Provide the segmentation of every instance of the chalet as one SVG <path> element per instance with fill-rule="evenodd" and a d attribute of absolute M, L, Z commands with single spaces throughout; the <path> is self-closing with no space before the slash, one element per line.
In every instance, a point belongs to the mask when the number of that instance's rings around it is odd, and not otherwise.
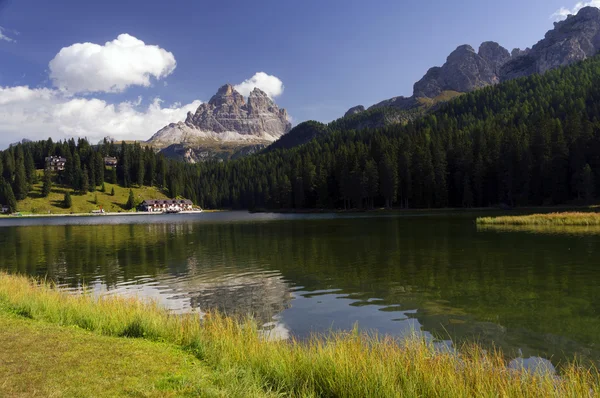
<path fill-rule="evenodd" d="M 104 157 L 104 163 L 106 167 L 116 167 L 118 163 L 118 161 L 116 157 Z"/>
<path fill-rule="evenodd" d="M 177 199 L 173 200 L 145 200 L 141 203 L 140 208 L 141 211 L 152 212 L 172 212 L 189 211 L 193 210 L 193 205 L 192 201 L 183 199 Z"/>
<path fill-rule="evenodd" d="M 65 168 L 66 160 L 67 159 L 62 157 L 56 156 L 50 156 L 45 158 L 46 166 L 46 168 L 52 171 L 63 171 Z"/>
<path fill-rule="evenodd" d="M 5 205 L 2 205 L 0 208 L 0 213 L 5 214 L 9 213 L 10 211 L 10 210 L 9 206 Z"/>

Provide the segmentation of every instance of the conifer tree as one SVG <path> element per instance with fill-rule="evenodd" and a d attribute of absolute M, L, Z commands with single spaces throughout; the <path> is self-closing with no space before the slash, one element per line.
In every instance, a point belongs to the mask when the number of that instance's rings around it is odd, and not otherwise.
<path fill-rule="evenodd" d="M 22 200 L 26 198 L 29 191 L 29 185 L 26 174 L 24 160 L 24 156 L 22 148 L 18 147 L 15 160 L 15 174 L 13 186 L 13 191 L 17 200 Z"/>
<path fill-rule="evenodd" d="M 86 194 L 90 189 L 89 180 L 89 176 L 88 171 L 86 167 L 84 167 L 82 174 L 81 180 L 80 193 L 82 194 Z"/>
<path fill-rule="evenodd" d="M 72 199 L 69 191 L 68 191 L 64 193 L 63 206 L 68 209 L 72 207 Z"/>
<path fill-rule="evenodd" d="M 52 173 L 50 169 L 46 168 L 44 171 L 43 181 L 42 190 L 42 195 L 43 197 L 47 197 L 50 193 L 52 188 Z"/>
<path fill-rule="evenodd" d="M 17 201 L 11 186 L 4 178 L 0 178 L 0 204 L 8 207 L 8 212 L 13 213 L 17 211 Z"/>
<path fill-rule="evenodd" d="M 135 206 L 135 197 L 132 189 L 130 189 L 129 192 L 128 201 L 127 201 L 125 206 L 127 210 L 130 210 L 134 208 Z"/>

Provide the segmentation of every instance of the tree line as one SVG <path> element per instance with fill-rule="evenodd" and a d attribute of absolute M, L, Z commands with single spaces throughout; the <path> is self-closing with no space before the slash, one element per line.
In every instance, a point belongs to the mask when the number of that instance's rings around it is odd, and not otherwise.
<path fill-rule="evenodd" d="M 47 197 L 55 184 L 72 188 L 76 194 L 105 190 L 105 181 L 125 187 L 142 186 L 155 186 L 167 192 L 172 189 L 167 182 L 169 161 L 149 147 L 136 143 L 117 143 L 106 139 L 98 145 L 92 145 L 85 139 L 72 139 L 56 142 L 50 139 L 44 141 L 32 142 L 25 141 L 11 146 L 0 153 L 0 204 L 8 206 L 10 213 L 18 210 L 18 201 L 26 198 L 34 185 L 41 182 L 41 195 Z M 49 166 L 46 160 L 49 157 L 65 158 L 64 171 Z M 113 157 L 117 159 L 117 167 L 106 167 L 105 157 Z M 65 207 L 70 201 L 70 192 L 65 195 Z M 37 171 L 43 169 L 43 173 Z"/>
<path fill-rule="evenodd" d="M 182 195 L 193 198 L 204 207 L 225 208 L 309 209 L 314 208 L 340 209 L 384 207 L 421 208 L 505 206 L 588 203 L 600 195 L 600 58 L 596 57 L 575 65 L 485 88 L 456 98 L 426 116 L 409 123 L 359 131 L 344 130 L 340 121 L 329 124 L 329 134 L 318 133 L 310 143 L 289 149 L 278 149 L 230 162 L 177 165 L 181 170 L 175 177 Z M 295 127 L 306 135 L 306 124 Z"/>
<path fill-rule="evenodd" d="M 407 123 L 359 131 L 345 129 L 343 121 L 336 121 L 327 126 L 327 134 L 318 131 L 309 143 L 291 148 L 275 149 L 232 161 L 191 164 L 165 159 L 163 155 L 139 144 L 105 142 L 93 146 L 83 139 L 55 143 L 51 140 L 14 145 L 2 153 L 0 191 L 0 203 L 11 203 L 11 192 L 17 200 L 24 198 L 37 177 L 36 169 L 44 168 L 46 156 L 57 155 L 67 158 L 65 170 L 56 174 L 44 174 L 44 186 L 56 183 L 67 185 L 80 192 L 97 189 L 106 180 L 126 187 L 141 185 L 156 186 L 172 197 L 186 197 L 204 208 L 267 209 L 365 209 L 377 207 L 424 208 L 540 205 L 590 202 L 600 195 L 600 58 L 596 57 L 571 66 L 489 87 L 455 98 L 428 115 Z M 103 156 L 118 157 L 117 169 L 104 169 Z M 298 131 L 310 135 L 309 128 L 323 128 L 312 122 L 298 126 L 288 134 Z"/>

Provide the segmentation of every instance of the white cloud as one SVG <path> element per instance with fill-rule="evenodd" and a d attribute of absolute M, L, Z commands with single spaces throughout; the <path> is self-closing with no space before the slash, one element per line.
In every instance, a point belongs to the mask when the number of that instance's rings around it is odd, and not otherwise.
<path fill-rule="evenodd" d="M 267 74 L 263 72 L 259 72 L 250 78 L 239 84 L 234 86 L 235 90 L 244 96 L 247 97 L 254 88 L 257 87 L 266 93 L 269 97 L 274 98 L 282 94 L 284 90 L 283 82 L 275 76 Z"/>
<path fill-rule="evenodd" d="M 0 26 L 0 41 L 14 42 L 16 41 L 12 38 L 5 35 L 4 32 L 6 32 L 6 29 Z"/>
<path fill-rule="evenodd" d="M 566 19 L 568 15 L 573 15 L 578 13 L 582 8 L 590 6 L 600 8 L 600 0 L 591 0 L 583 2 L 579 2 L 571 9 L 563 7 L 556 11 L 551 17 L 557 21 L 561 20 Z"/>
<path fill-rule="evenodd" d="M 143 109 L 138 109 L 142 99 L 138 97 L 135 102 L 122 102 L 114 105 L 95 98 L 73 98 L 58 90 L 45 88 L 33 89 L 26 86 L 0 87 L 0 143 L 3 147 L 12 142 L 26 138 L 36 140 L 45 139 L 50 136 L 54 139 L 63 139 L 71 137 L 87 137 L 93 143 L 108 135 L 118 139 L 147 140 L 159 129 L 172 122 L 184 120 L 188 111 L 194 112 L 201 102 L 197 100 L 187 105 L 174 104 L 170 107 L 163 107 L 159 98 L 154 99 L 152 103 Z"/>
<path fill-rule="evenodd" d="M 120 34 L 116 39 L 103 45 L 91 43 L 78 43 L 62 48 L 56 56 L 49 62 L 50 76 L 54 85 L 62 90 L 74 93 L 105 92 L 120 92 L 133 85 L 147 86 L 151 85 L 151 77 L 158 79 L 164 78 L 173 72 L 176 66 L 175 58 L 173 54 L 155 45 L 147 45 L 142 41 L 128 34 Z"/>

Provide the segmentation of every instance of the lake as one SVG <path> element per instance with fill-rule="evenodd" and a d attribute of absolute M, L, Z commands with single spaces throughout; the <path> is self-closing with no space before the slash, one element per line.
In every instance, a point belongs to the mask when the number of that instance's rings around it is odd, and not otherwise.
<path fill-rule="evenodd" d="M 600 229 L 537 230 L 478 229 L 474 221 L 477 213 L 422 213 L 402 214 L 310 215 L 254 214 L 239 212 L 117 217 L 12 218 L 0 220 L 0 268 L 10 272 L 48 277 L 70 291 L 79 292 L 85 284 L 98 294 L 115 294 L 153 298 L 176 313 L 217 309 L 231 315 L 253 315 L 273 338 L 304 337 L 317 333 L 357 326 L 363 330 L 401 336 L 416 330 L 445 344 L 475 341 L 489 347 L 496 346 L 512 357 L 543 357 L 556 364 L 575 357 L 600 363 Z"/>

